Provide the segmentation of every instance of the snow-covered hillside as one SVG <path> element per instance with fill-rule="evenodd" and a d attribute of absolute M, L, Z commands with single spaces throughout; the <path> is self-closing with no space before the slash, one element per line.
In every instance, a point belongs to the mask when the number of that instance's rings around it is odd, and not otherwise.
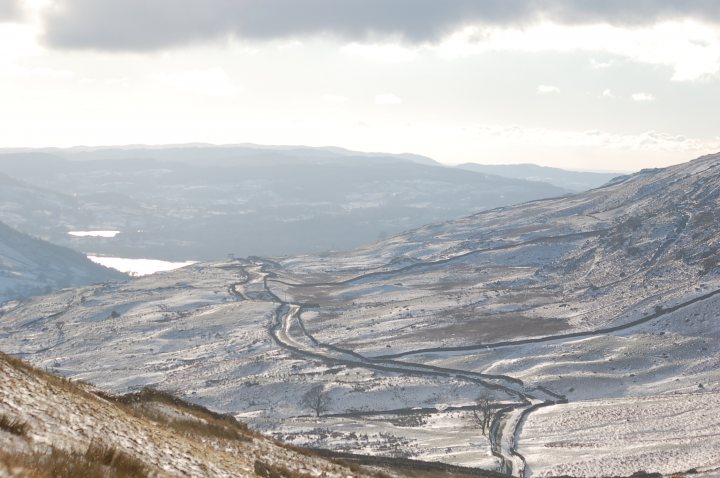
<path fill-rule="evenodd" d="M 720 414 L 720 227 L 720 154 L 663 170 L 645 171 L 573 197 L 532 202 L 421 228 L 347 253 L 270 259 L 255 258 L 203 264 L 118 285 L 91 286 L 7 307 L 0 326 L 0 349 L 67 376 L 80 377 L 108 390 L 123 392 L 150 385 L 180 393 L 190 400 L 237 415 L 258 429 L 292 443 L 377 455 L 417 458 L 496 470 L 520 476 L 549 476 L 559 473 L 587 476 L 630 475 L 638 471 L 675 473 L 693 470 L 710 477 L 720 469 L 720 431 L 707 416 Z M 478 396 L 490 401 L 493 418 L 487 435 L 482 433 L 476 420 Z M 669 442 L 674 445 L 673 458 L 659 464 Z M 623 424 L 635 408 L 648 410 Z"/>
<path fill-rule="evenodd" d="M 100 266 L 87 259 L 84 255 L 67 248 L 57 246 L 16 231 L 0 222 L 0 303 L 8 300 L 46 293 L 62 288 L 75 287 L 88 284 L 127 279 L 125 275 L 117 271 Z"/>
<path fill-rule="evenodd" d="M 82 476 L 135 477 L 211 476 L 215 477 L 272 476 L 262 473 L 272 471 L 282 476 L 294 476 L 302 478 L 376 476 L 371 472 L 357 467 L 353 469 L 310 454 L 288 449 L 246 429 L 243 425 L 225 417 L 181 403 L 169 396 L 148 392 L 129 397 L 105 397 L 89 386 L 62 380 L 0 355 L 0 467 L 0 477 L 78 477 Z"/>

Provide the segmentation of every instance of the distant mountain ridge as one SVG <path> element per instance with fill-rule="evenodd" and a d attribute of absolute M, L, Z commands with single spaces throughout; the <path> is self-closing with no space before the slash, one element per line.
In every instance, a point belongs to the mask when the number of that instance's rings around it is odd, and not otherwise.
<path fill-rule="evenodd" d="M 568 190 L 579 192 L 602 186 L 616 177 L 624 175 L 623 173 L 603 173 L 595 172 L 573 171 L 527 163 L 525 164 L 491 165 L 472 163 L 466 163 L 456 166 L 461 169 L 519 179 L 549 183 Z"/>
<path fill-rule="evenodd" d="M 200 153 L 213 159 L 233 160 L 250 158 L 257 159 L 276 158 L 280 156 L 285 158 L 308 159 L 340 159 L 347 156 L 404 160 L 426 165 L 441 166 L 438 162 L 426 156 L 409 153 L 360 152 L 334 146 L 316 147 L 297 145 L 278 146 L 247 143 L 223 145 L 218 145 L 199 143 L 190 143 L 186 144 L 158 145 L 134 145 L 95 147 L 47 148 L 0 148 L 0 155 L 24 154 L 29 155 L 44 155 L 74 160 L 87 160 L 141 158 L 177 161 L 188 160 L 197 160 Z"/>
<path fill-rule="evenodd" d="M 89 253 L 121 257 L 166 259 L 174 261 L 218 259 L 228 254 L 272 256 L 344 250 L 430 222 L 437 222 L 500 206 L 567 194 L 567 190 L 547 184 L 466 171 L 443 166 L 426 157 L 407 154 L 362 153 L 337 148 L 191 145 L 187 146 L 24 150 L 0 155 L 0 172 L 25 183 L 5 192 L 0 219 L 24 232 Z M 116 230 L 121 232 L 113 239 L 76 238 L 67 236 L 69 230 Z M 38 189 L 57 192 L 55 197 L 34 192 Z"/>

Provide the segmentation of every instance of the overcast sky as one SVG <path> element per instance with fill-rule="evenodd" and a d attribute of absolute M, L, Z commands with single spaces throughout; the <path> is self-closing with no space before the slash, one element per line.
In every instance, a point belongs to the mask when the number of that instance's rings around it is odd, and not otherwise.
<path fill-rule="evenodd" d="M 450 165 L 463 162 L 500 163 L 530 162 L 576 169 L 629 170 L 672 164 L 720 150 L 720 2 L 716 0 L 43 0 L 0 0 L 0 147 L 186 143 L 190 142 L 331 145 L 361 150 L 425 154 Z"/>

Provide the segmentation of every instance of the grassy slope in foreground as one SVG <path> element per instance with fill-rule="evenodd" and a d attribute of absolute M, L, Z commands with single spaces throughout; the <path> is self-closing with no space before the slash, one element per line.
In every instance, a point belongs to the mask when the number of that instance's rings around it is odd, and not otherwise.
<path fill-rule="evenodd" d="M 355 470 L 315 456 L 283 447 L 249 430 L 234 419 L 187 404 L 168 395 L 149 392 L 116 398 L 102 395 L 86 384 L 68 381 L 35 369 L 20 361 L 0 354 L 0 451 L 0 476 L 72 476 L 80 472 L 87 476 L 255 476 L 257 471 L 273 471 L 285 476 L 368 476 L 372 473 Z"/>
<path fill-rule="evenodd" d="M 373 469 L 319 456 L 312 451 L 282 445 L 250 430 L 230 416 L 218 414 L 199 406 L 190 404 L 165 393 L 147 389 L 141 392 L 122 396 L 107 395 L 82 382 L 75 382 L 43 372 L 22 361 L 0 353 L 0 454 L 0 477 L 51 477 L 55 478 L 86 477 L 211 476 L 215 477 L 260 476 L 275 478 L 336 477 L 385 477 L 498 476 L 479 471 L 445 470 L 430 467 L 426 471 L 420 463 L 369 463 Z"/>

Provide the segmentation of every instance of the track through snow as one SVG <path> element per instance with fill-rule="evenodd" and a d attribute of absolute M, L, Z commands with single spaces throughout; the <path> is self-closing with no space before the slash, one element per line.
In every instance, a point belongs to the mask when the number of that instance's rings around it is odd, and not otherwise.
<path fill-rule="evenodd" d="M 268 289 L 268 293 L 272 294 L 280 305 L 270 326 L 270 333 L 276 342 L 285 349 L 304 357 L 329 363 L 416 376 L 443 376 L 454 380 L 474 383 L 486 388 L 503 391 L 516 398 L 517 402 L 500 409 L 495 414 L 490 429 L 491 452 L 500 460 L 500 472 L 522 478 L 525 474 L 525 458 L 517 452 L 517 433 L 528 412 L 540 406 L 547 406 L 565 402 L 565 398 L 543 388 L 528 389 L 522 381 L 505 375 L 494 375 L 377 358 L 369 358 L 355 352 L 320 342 L 308 333 L 300 317 L 304 305 L 287 303 L 276 296 Z M 267 288 L 267 279 L 263 280 Z"/>
<path fill-rule="evenodd" d="M 279 305 L 269 330 L 274 340 L 282 347 L 301 356 L 329 363 L 418 376 L 441 376 L 460 381 L 470 382 L 495 390 L 501 390 L 516 398 L 517 402 L 497 410 L 490 428 L 489 436 L 492 454 L 498 458 L 500 472 L 521 478 L 525 476 L 526 460 L 518 451 L 518 442 L 523 424 L 531 413 L 541 408 L 568 402 L 566 397 L 542 387 L 533 387 L 516 378 L 506 375 L 493 375 L 396 360 L 396 358 L 420 354 L 517 346 L 534 343 L 560 342 L 580 338 L 596 337 L 626 330 L 649 322 L 720 294 L 720 290 L 715 290 L 663 309 L 658 310 L 642 318 L 622 325 L 585 332 L 553 335 L 531 339 L 461 347 L 441 347 L 410 351 L 398 354 L 370 357 L 319 341 L 307 331 L 301 317 L 304 308 L 313 308 L 312 305 L 295 304 L 284 301 L 270 290 L 268 282 L 287 284 L 263 275 L 263 286 Z M 324 284 L 301 284 L 306 287 L 329 285 Z"/>

